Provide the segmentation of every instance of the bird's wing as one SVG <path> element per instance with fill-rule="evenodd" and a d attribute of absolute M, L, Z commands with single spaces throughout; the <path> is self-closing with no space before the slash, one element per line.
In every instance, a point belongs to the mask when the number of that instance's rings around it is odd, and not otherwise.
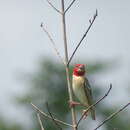
<path fill-rule="evenodd" d="M 90 106 L 93 104 L 93 99 L 91 87 L 88 80 L 86 79 L 88 78 L 85 78 L 84 85 L 84 89 L 87 99 L 89 107 Z M 90 109 L 91 113 L 92 119 L 95 120 L 95 108 L 93 107 Z"/>
<path fill-rule="evenodd" d="M 88 80 L 86 79 L 88 78 L 85 78 L 84 85 L 84 90 L 89 104 L 90 105 L 94 104 L 93 103 L 93 99 L 91 87 Z"/>

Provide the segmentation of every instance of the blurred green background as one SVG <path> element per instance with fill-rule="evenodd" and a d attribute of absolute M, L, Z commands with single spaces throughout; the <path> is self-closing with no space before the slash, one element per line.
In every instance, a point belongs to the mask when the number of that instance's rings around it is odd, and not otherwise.
<path fill-rule="evenodd" d="M 26 73 L 22 74 L 23 76 L 22 80 L 28 84 L 28 87 L 25 95 L 19 96 L 15 98 L 17 105 L 25 106 L 26 110 L 31 112 L 31 124 L 30 128 L 26 128 L 29 130 L 40 130 L 40 127 L 36 117 L 36 113 L 33 109 L 29 103 L 32 102 L 42 110 L 47 113 L 48 113 L 46 105 L 46 102 L 48 102 L 50 109 L 53 114 L 53 116 L 57 117 L 57 118 L 65 121 L 71 123 L 71 116 L 69 107 L 68 102 L 68 97 L 66 79 L 65 70 L 63 65 L 58 63 L 51 59 L 44 59 L 43 63 L 42 59 L 36 72 L 29 74 L 31 73 Z M 95 78 L 94 80 L 95 75 L 100 75 L 100 73 L 110 71 L 114 67 L 111 62 L 98 62 L 94 63 L 87 63 L 87 67 L 86 68 L 87 72 L 87 76 L 89 80 L 93 90 L 93 93 L 95 101 L 105 94 L 109 88 L 109 84 L 103 88 L 99 85 L 96 85 L 96 83 L 94 83 Z M 86 120 L 82 121 L 81 126 L 80 124 L 79 129 L 86 130 L 90 130 L 94 128 L 99 122 L 121 107 L 121 105 L 123 105 L 126 103 L 121 103 L 120 105 L 110 106 L 107 105 L 107 99 L 106 99 L 96 106 L 96 117 L 97 115 L 96 121 L 92 121 L 89 117 Z M 119 114 L 119 115 L 115 117 L 103 126 L 103 130 L 112 130 L 116 129 L 121 130 L 129 130 L 130 128 L 130 122 L 129 124 L 130 117 L 127 112 L 123 112 Z M 21 124 L 18 124 L 14 122 L 14 124 L 11 124 L 1 119 L 0 122 L 0 130 L 23 130 L 27 129 Z M 45 128 L 45 130 L 54 130 L 59 129 L 53 122 L 45 118 L 42 118 L 43 124 Z M 79 119 L 83 108 L 77 106 L 76 111 Z M 71 129 L 62 125 L 61 126 L 61 127 L 67 129 Z M 70 75 L 72 74 L 72 67 L 71 65 L 70 70 L 71 70 Z M 110 94 L 107 98 L 109 98 Z"/>

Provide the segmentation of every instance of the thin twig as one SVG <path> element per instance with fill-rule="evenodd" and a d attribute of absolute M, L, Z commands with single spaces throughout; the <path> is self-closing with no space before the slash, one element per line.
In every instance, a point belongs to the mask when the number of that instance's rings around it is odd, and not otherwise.
<path fill-rule="evenodd" d="M 32 103 L 30 103 L 36 111 L 42 115 L 43 116 L 47 118 L 52 120 L 52 117 L 42 111 L 36 106 Z M 74 127 L 72 125 L 65 122 L 57 119 L 55 117 L 54 119 L 55 121 L 61 124 L 71 127 Z"/>
<path fill-rule="evenodd" d="M 69 10 L 76 0 L 73 0 L 65 11 L 64 13 L 65 13 Z"/>
<path fill-rule="evenodd" d="M 108 121 L 118 114 L 130 105 L 130 103 L 127 104 L 117 111 L 112 114 L 108 117 L 100 124 L 93 130 L 96 130 L 106 123 Z"/>
<path fill-rule="evenodd" d="M 57 127 L 61 130 L 62 130 L 61 126 L 55 121 L 53 116 L 50 110 L 49 105 L 46 101 L 46 105 L 49 115 L 51 116 L 52 120 Z"/>
<path fill-rule="evenodd" d="M 58 50 L 56 47 L 56 45 L 54 41 L 49 33 L 45 28 L 43 25 L 43 23 L 41 23 L 41 26 L 43 30 L 46 34 L 50 40 L 56 53 L 56 54 L 64 65 L 65 65 L 65 63 Z"/>
<path fill-rule="evenodd" d="M 64 0 L 61 0 L 62 14 L 62 23 L 63 35 L 64 45 L 65 57 L 66 69 L 65 67 L 66 71 L 67 83 L 68 90 L 69 98 L 70 101 L 73 101 L 72 90 L 71 81 L 70 80 L 69 69 L 69 65 L 67 65 L 68 61 L 68 54 L 67 41 L 66 26 L 66 22 L 65 15 L 64 10 L 65 12 L 64 7 Z M 76 128 L 77 124 L 76 117 L 75 108 L 73 107 L 71 108 L 72 122 L 73 126 L 73 130 L 77 130 L 77 126 Z"/>
<path fill-rule="evenodd" d="M 57 12 L 61 14 L 61 11 L 56 8 L 49 0 L 46 0 L 51 7 Z"/>
<path fill-rule="evenodd" d="M 87 35 L 95 20 L 98 15 L 98 11 L 96 9 L 96 11 L 95 15 L 94 15 L 92 20 L 89 20 L 90 24 L 86 31 L 82 37 L 80 41 L 77 45 L 70 58 L 68 62 L 68 66 L 71 61 L 77 50 L 86 36 Z"/>
<path fill-rule="evenodd" d="M 82 120 L 85 114 L 94 106 L 95 106 L 100 102 L 106 97 L 107 97 L 112 88 L 112 84 L 110 84 L 110 87 L 106 94 L 93 104 L 86 109 L 84 113 L 79 120 L 77 124 L 77 128 L 79 124 Z"/>
<path fill-rule="evenodd" d="M 45 130 L 42 124 L 42 123 L 39 113 L 37 113 L 38 122 L 39 122 L 41 129 L 41 130 Z"/>

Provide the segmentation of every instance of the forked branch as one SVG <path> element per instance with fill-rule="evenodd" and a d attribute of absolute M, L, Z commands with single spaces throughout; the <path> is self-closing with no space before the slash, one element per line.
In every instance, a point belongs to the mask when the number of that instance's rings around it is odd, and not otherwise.
<path fill-rule="evenodd" d="M 62 130 L 62 129 L 59 124 L 55 121 L 53 116 L 50 110 L 50 108 L 47 102 L 46 105 L 48 112 L 52 119 L 52 120 L 57 127 L 61 130 Z"/>
<path fill-rule="evenodd" d="M 87 35 L 95 20 L 98 15 L 98 11 L 96 9 L 96 13 L 94 15 L 92 20 L 89 20 L 90 24 L 86 31 L 82 37 L 80 41 L 77 45 L 70 58 L 68 62 L 68 66 L 71 61 L 77 50 L 81 44 L 84 39 Z"/>
<path fill-rule="evenodd" d="M 64 12 L 65 13 L 69 10 L 76 0 L 73 0 L 68 7 Z"/>
<path fill-rule="evenodd" d="M 117 111 L 112 114 L 103 121 L 102 122 L 102 123 L 97 126 L 94 130 L 96 130 L 106 123 L 108 121 L 118 114 L 130 105 L 130 103 L 127 104 Z"/>
<path fill-rule="evenodd" d="M 77 124 L 77 128 L 79 124 L 82 120 L 84 116 L 92 107 L 97 105 L 99 103 L 104 99 L 106 98 L 104 97 L 107 97 L 110 92 L 112 88 L 112 84 L 110 84 L 110 87 L 106 94 L 102 97 L 96 102 L 87 108 L 86 110 L 79 120 Z"/>
<path fill-rule="evenodd" d="M 49 0 L 46 0 L 51 7 L 57 12 L 61 14 L 61 11 L 56 8 Z"/>
<path fill-rule="evenodd" d="M 30 103 L 35 110 L 40 114 L 45 117 L 52 120 L 54 119 L 56 122 L 66 126 L 73 127 L 72 125 L 65 122 L 57 119 L 55 118 L 52 119 L 52 117 L 42 111 L 36 106 L 32 103 Z"/>

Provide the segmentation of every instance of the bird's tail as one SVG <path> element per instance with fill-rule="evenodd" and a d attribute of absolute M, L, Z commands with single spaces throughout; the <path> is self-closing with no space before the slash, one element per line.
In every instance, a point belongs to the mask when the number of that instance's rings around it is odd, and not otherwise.
<path fill-rule="evenodd" d="M 93 106 L 90 110 L 91 116 L 93 120 L 96 120 L 95 112 L 95 108 Z"/>

